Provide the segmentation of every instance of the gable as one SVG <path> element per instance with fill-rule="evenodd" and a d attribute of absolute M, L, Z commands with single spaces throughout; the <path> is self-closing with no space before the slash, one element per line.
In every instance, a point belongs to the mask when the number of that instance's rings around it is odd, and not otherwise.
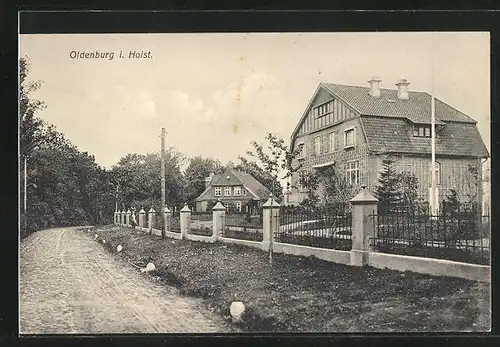
<path fill-rule="evenodd" d="M 342 122 L 348 119 L 352 119 L 358 115 L 352 108 L 347 105 L 344 101 L 321 84 L 320 84 L 313 95 L 294 131 L 292 134 L 292 147 L 295 138 L 317 131 Z M 315 110 L 318 106 L 327 106 L 328 111 L 325 115 L 315 114 Z"/>

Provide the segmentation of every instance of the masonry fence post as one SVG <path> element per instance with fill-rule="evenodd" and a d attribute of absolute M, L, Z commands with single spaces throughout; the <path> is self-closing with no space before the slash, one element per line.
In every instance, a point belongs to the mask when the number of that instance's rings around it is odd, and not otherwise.
<path fill-rule="evenodd" d="M 126 214 L 125 210 L 122 210 L 120 214 L 120 225 L 123 226 L 125 225 L 125 214 Z"/>
<path fill-rule="evenodd" d="M 278 230 L 279 214 L 280 208 L 280 204 L 274 200 L 272 196 L 262 205 L 263 213 L 263 242 L 262 242 L 264 250 L 269 250 L 270 244 L 275 241 L 276 235 Z M 271 240 L 271 233 L 273 236 L 273 240 Z"/>
<path fill-rule="evenodd" d="M 145 221 L 146 223 L 145 217 L 146 213 L 143 207 L 141 207 L 141 210 L 139 212 L 139 226 L 142 228 L 146 227 L 145 226 Z"/>
<path fill-rule="evenodd" d="M 213 206 L 212 210 L 213 216 L 212 220 L 213 222 L 213 229 L 212 238 L 214 242 L 218 241 L 221 237 L 221 233 L 223 226 L 223 219 L 225 216 L 226 211 L 226 207 L 221 203 L 220 198 L 217 203 Z"/>
<path fill-rule="evenodd" d="M 165 206 L 164 209 L 164 228 L 166 232 L 169 231 L 171 231 L 171 225 L 172 213 L 168 206 Z"/>
<path fill-rule="evenodd" d="M 188 206 L 186 202 L 183 207 L 180 211 L 180 229 L 181 239 L 185 239 L 189 231 L 191 216 L 191 211 Z"/>
<path fill-rule="evenodd" d="M 125 221 L 126 226 L 130 226 L 131 214 L 131 213 L 130 209 L 127 209 L 125 217 L 126 218 Z"/>
<path fill-rule="evenodd" d="M 149 234 L 152 234 L 152 229 L 154 228 L 155 224 L 155 216 L 156 212 L 152 206 L 148 212 L 148 228 Z"/>
<path fill-rule="evenodd" d="M 368 263 L 368 257 L 370 249 L 370 238 L 375 236 L 375 218 L 371 215 L 377 215 L 377 206 L 378 200 L 367 190 L 364 184 L 361 191 L 351 200 L 352 210 L 352 248 L 350 252 L 350 264 L 356 266 L 362 266 Z"/>
<path fill-rule="evenodd" d="M 114 223 L 115 225 L 119 224 L 118 221 L 118 211 L 115 211 L 114 214 Z"/>

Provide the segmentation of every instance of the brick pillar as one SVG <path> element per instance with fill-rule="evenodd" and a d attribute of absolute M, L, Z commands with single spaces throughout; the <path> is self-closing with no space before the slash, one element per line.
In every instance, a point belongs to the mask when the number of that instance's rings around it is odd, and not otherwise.
<path fill-rule="evenodd" d="M 125 224 L 126 226 L 130 226 L 130 224 L 131 212 L 129 208 L 126 212 L 125 219 Z"/>
<path fill-rule="evenodd" d="M 171 227 L 172 213 L 170 209 L 166 206 L 164 208 L 164 225 L 165 231 L 171 231 Z"/>
<path fill-rule="evenodd" d="M 223 219 L 225 215 L 226 209 L 219 199 L 212 209 L 213 217 L 213 232 L 212 237 L 214 241 L 216 241 L 220 239 L 223 226 Z"/>
<path fill-rule="evenodd" d="M 152 206 L 148 212 L 148 228 L 149 234 L 151 234 L 153 229 L 155 225 L 155 216 L 156 212 Z"/>
<path fill-rule="evenodd" d="M 180 211 L 180 229 L 181 239 L 185 239 L 189 231 L 190 222 L 191 218 L 191 211 L 188 206 L 186 202 L 183 207 Z"/>
<path fill-rule="evenodd" d="M 378 200 L 367 190 L 364 184 L 361 191 L 351 200 L 352 210 L 352 248 L 350 254 L 350 264 L 356 266 L 361 266 L 368 263 L 368 253 L 370 250 L 370 238 L 374 236 L 374 225 L 375 221 L 371 214 L 377 214 L 377 206 Z"/>
<path fill-rule="evenodd" d="M 144 209 L 144 208 L 141 207 L 141 210 L 139 212 L 139 226 L 143 228 L 145 227 L 145 221 L 146 223 L 145 217 L 146 213 Z"/>
<path fill-rule="evenodd" d="M 262 205 L 263 211 L 263 248 L 268 250 L 275 238 L 278 228 L 280 204 L 274 200 L 272 196 Z M 273 235 L 273 239 L 271 241 L 271 234 Z"/>
<path fill-rule="evenodd" d="M 118 213 L 120 212 L 116 211 L 114 213 L 114 224 L 117 225 L 119 224 L 119 218 Z"/>

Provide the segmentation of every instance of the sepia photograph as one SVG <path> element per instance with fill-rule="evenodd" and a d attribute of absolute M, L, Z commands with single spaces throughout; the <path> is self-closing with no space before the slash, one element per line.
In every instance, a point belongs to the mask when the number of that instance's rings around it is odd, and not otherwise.
<path fill-rule="evenodd" d="M 224 334 L 269 332 L 304 333 L 372 333 L 491 332 L 490 36 L 489 32 L 324 32 L 19 34 L 19 334 Z"/>

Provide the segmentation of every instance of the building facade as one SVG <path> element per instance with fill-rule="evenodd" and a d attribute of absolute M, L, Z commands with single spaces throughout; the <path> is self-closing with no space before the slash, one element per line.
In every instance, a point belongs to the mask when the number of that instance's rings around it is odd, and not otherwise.
<path fill-rule="evenodd" d="M 295 161 L 302 163 L 302 171 L 293 175 L 290 201 L 297 204 L 306 197 L 307 193 L 299 183 L 299 175 L 333 165 L 344 174 L 355 190 L 361 185 L 366 185 L 372 193 L 376 187 L 384 158 L 390 155 L 395 161 L 395 168 L 399 171 L 408 171 L 416 175 L 419 185 L 419 195 L 428 202 L 431 180 L 431 97 L 428 93 L 408 91 L 408 81 L 402 79 L 396 83 L 397 89 L 383 89 L 379 87 L 381 80 L 377 78 L 371 78 L 368 87 L 351 86 L 323 83 L 318 86 L 291 136 L 291 148 L 296 149 L 298 145 L 303 144 L 302 152 Z M 476 127 L 476 121 L 438 99 L 435 99 L 436 139 L 436 172 L 439 200 L 444 199 L 454 188 L 462 199 L 472 196 L 480 202 L 482 198 L 481 170 L 483 161 L 490 156 Z"/>
<path fill-rule="evenodd" d="M 224 173 L 216 175 L 212 174 L 205 179 L 206 187 L 205 191 L 196 199 L 196 212 L 203 212 L 211 211 L 211 207 L 219 200 L 231 211 L 235 212 L 256 213 L 262 204 L 269 198 L 270 191 L 265 187 L 251 175 L 245 172 L 236 170 L 228 169 Z"/>

